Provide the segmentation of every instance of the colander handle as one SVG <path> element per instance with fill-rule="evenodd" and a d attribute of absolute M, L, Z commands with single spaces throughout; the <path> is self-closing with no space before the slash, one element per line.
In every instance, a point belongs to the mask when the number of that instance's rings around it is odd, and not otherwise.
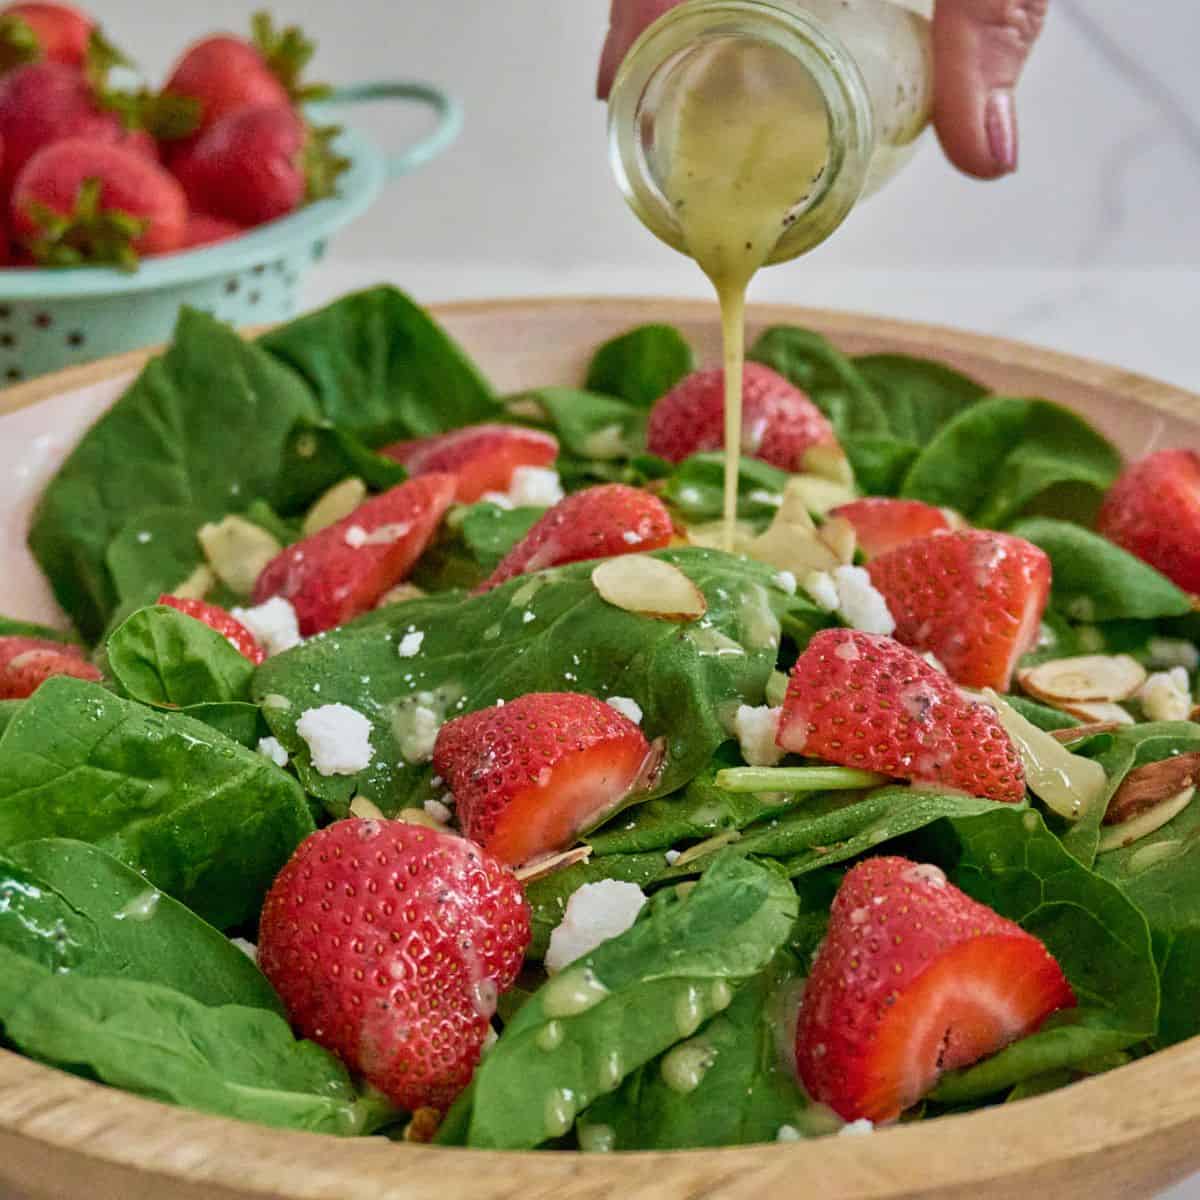
<path fill-rule="evenodd" d="M 429 134 L 406 148 L 386 156 L 388 178 L 394 179 L 430 161 L 451 145 L 461 130 L 464 117 L 459 102 L 433 85 L 411 82 L 376 81 L 336 88 L 323 102 L 332 105 L 369 103 L 381 100 L 415 101 L 432 109 L 437 117 L 437 124 Z"/>

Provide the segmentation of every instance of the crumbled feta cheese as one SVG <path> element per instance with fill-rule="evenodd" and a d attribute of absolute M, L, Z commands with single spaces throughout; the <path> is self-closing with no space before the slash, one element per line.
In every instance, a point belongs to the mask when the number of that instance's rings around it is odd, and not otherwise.
<path fill-rule="evenodd" d="M 256 944 L 246 939 L 238 937 L 234 937 L 229 939 L 234 946 L 241 951 L 253 962 L 257 963 L 258 959 L 258 948 Z"/>
<path fill-rule="evenodd" d="M 748 500 L 768 506 L 778 508 L 782 506 L 783 499 L 782 494 L 769 491 L 765 489 L 754 489 L 748 493 Z"/>
<path fill-rule="evenodd" d="M 734 731 L 739 741 L 743 758 L 752 766 L 768 767 L 776 765 L 784 756 L 785 751 L 775 744 L 782 708 L 741 705 L 737 710 L 734 722 Z"/>
<path fill-rule="evenodd" d="M 288 752 L 275 737 L 264 737 L 259 739 L 257 746 L 258 753 L 269 759 L 281 768 L 286 766 L 289 760 Z"/>
<path fill-rule="evenodd" d="M 874 586 L 866 569 L 854 566 L 841 566 L 834 569 L 833 576 L 838 594 L 837 611 L 844 621 L 853 628 L 872 634 L 891 635 L 895 629 L 895 621 L 882 594 Z"/>
<path fill-rule="evenodd" d="M 558 472 L 552 468 L 523 466 L 514 469 L 507 495 L 515 507 L 550 507 L 565 498 Z"/>
<path fill-rule="evenodd" d="M 398 655 L 402 658 L 411 658 L 416 656 L 419 652 L 425 636 L 424 632 L 409 628 L 411 629 L 401 638 L 398 647 Z"/>
<path fill-rule="evenodd" d="M 481 502 L 486 502 L 505 510 L 510 510 L 515 507 L 514 503 L 506 493 L 493 491 L 489 491 L 482 494 L 480 498 Z"/>
<path fill-rule="evenodd" d="M 784 1124 L 777 1130 L 776 1140 L 779 1142 L 794 1142 L 802 1140 L 802 1135 L 798 1128 L 789 1124 Z"/>
<path fill-rule="evenodd" d="M 281 597 L 274 597 L 257 606 L 250 608 L 233 608 L 231 615 L 249 630 L 269 657 L 299 645 L 301 640 L 296 612 L 289 601 Z"/>
<path fill-rule="evenodd" d="M 345 531 L 343 540 L 347 546 L 357 549 L 362 547 L 367 541 L 368 535 L 365 529 L 358 525 L 352 525 Z"/>
<path fill-rule="evenodd" d="M 795 576 L 791 571 L 785 570 L 781 570 L 774 575 L 773 582 L 777 588 L 789 595 L 794 595 L 797 590 L 797 581 Z"/>
<path fill-rule="evenodd" d="M 866 1118 L 862 1118 L 845 1124 L 838 1132 L 839 1136 L 847 1135 L 852 1136 L 872 1133 L 875 1127 L 872 1121 Z"/>
<path fill-rule="evenodd" d="M 345 704 L 335 703 L 306 710 L 297 722 L 296 730 L 309 747 L 313 767 L 323 776 L 355 774 L 368 766 L 374 755 L 374 748 L 370 745 L 371 723 L 365 716 Z"/>
<path fill-rule="evenodd" d="M 153 536 L 151 532 L 143 530 L 138 532 L 136 535 L 136 539 L 139 544 L 147 544 L 152 540 Z"/>
<path fill-rule="evenodd" d="M 1152 721 L 1183 721 L 1189 718 L 1192 707 L 1192 700 L 1188 675 L 1185 667 L 1177 666 L 1167 671 L 1157 672 L 1149 676 L 1137 694 L 1146 716 Z"/>
<path fill-rule="evenodd" d="M 536 618 L 536 613 L 532 610 L 526 609 L 522 615 L 522 620 L 524 624 L 532 623 Z"/>
<path fill-rule="evenodd" d="M 451 810 L 443 803 L 436 799 L 427 799 L 423 805 L 425 813 L 441 824 L 449 824 L 452 818 Z"/>
<path fill-rule="evenodd" d="M 640 705 L 632 698 L 621 696 L 612 696 L 605 699 L 608 705 L 625 716 L 635 724 L 640 725 L 643 718 L 643 711 Z"/>
<path fill-rule="evenodd" d="M 1180 639 L 1153 637 L 1148 640 L 1147 647 L 1152 667 L 1163 669 L 1175 667 L 1182 667 L 1189 671 L 1196 670 L 1200 665 L 1200 650 L 1193 643 Z"/>
<path fill-rule="evenodd" d="M 630 545 L 638 544 L 643 540 L 642 535 L 633 530 L 625 530 L 622 534 L 623 541 Z"/>
<path fill-rule="evenodd" d="M 802 583 L 804 590 L 814 602 L 825 611 L 832 612 L 837 610 L 839 602 L 837 586 L 832 575 L 825 571 L 811 571 L 805 577 Z"/>
<path fill-rule="evenodd" d="M 414 764 L 430 761 L 441 725 L 441 720 L 437 711 L 425 704 L 418 703 L 405 706 L 392 721 L 393 731 L 397 738 L 401 754 L 406 763 Z"/>
<path fill-rule="evenodd" d="M 632 926 L 646 901 L 646 897 L 635 884 L 614 880 L 603 880 L 582 885 L 570 896 L 561 922 L 552 931 L 544 962 L 545 970 L 553 974 L 589 953 L 602 943 L 624 932 Z"/>
<path fill-rule="evenodd" d="M 670 849 L 665 852 L 664 856 L 667 866 L 673 866 L 681 856 L 681 851 L 674 849 Z"/>

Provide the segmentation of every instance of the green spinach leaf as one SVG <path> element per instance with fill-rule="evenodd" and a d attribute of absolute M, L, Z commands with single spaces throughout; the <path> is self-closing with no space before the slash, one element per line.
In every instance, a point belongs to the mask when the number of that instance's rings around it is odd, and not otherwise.
<path fill-rule="evenodd" d="M 36 623 L 23 621 L 0 616 L 0 637 L 24 637 L 71 643 L 78 640 L 72 633 Z"/>
<path fill-rule="evenodd" d="M 459 536 L 467 551 L 478 565 L 483 575 L 489 574 L 545 513 L 545 508 L 523 507 L 506 510 L 490 503 L 478 503 L 467 508 L 457 527 Z"/>
<path fill-rule="evenodd" d="M 633 329 L 603 344 L 595 353 L 588 368 L 585 385 L 589 390 L 616 396 L 642 408 L 649 408 L 681 379 L 694 369 L 695 363 L 691 347 L 675 328 L 660 324 L 647 324 Z"/>
<path fill-rule="evenodd" d="M 989 390 L 973 380 L 939 362 L 898 354 L 875 354 L 854 358 L 854 365 L 880 402 L 886 415 L 889 430 L 896 439 L 917 449 L 925 446 L 944 424 L 987 395 Z"/>
<path fill-rule="evenodd" d="M 514 400 L 535 402 L 546 414 L 548 426 L 557 436 L 562 452 L 581 460 L 625 460 L 644 449 L 647 415 L 644 410 L 622 400 L 598 393 L 562 387 L 547 387 L 523 393 Z"/>
<path fill-rule="evenodd" d="M 724 458 L 721 452 L 707 452 L 691 456 L 675 468 L 665 482 L 663 497 L 679 510 L 688 521 L 693 523 L 720 518 L 723 511 L 724 479 Z M 774 517 L 782 500 L 782 491 L 789 478 L 787 473 L 767 463 L 743 456 L 740 460 L 738 480 L 738 519 L 765 522 Z"/>

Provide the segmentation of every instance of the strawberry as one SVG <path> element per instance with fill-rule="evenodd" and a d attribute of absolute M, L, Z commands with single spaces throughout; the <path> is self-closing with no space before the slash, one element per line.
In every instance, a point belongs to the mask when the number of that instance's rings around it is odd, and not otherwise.
<path fill-rule="evenodd" d="M 308 837 L 280 872 L 266 897 L 259 924 L 259 962 L 299 1032 L 338 1054 L 346 1064 L 408 1112 L 429 1106 L 443 1112 L 470 1080 L 488 1032 L 498 995 L 513 984 L 530 940 L 530 913 L 518 881 L 490 855 L 464 838 L 397 821 L 353 819 L 336 822 Z"/>
<path fill-rule="evenodd" d="M 746 362 L 743 381 L 742 453 L 789 471 L 800 471 L 804 451 L 813 445 L 837 445 L 831 424 L 806 395 L 782 376 L 763 364 Z M 724 371 L 718 368 L 691 373 L 655 403 L 648 420 L 647 443 L 649 451 L 675 463 L 696 453 L 721 449 L 724 445 Z"/>
<path fill-rule="evenodd" d="M 452 500 L 456 481 L 451 474 L 429 474 L 410 480 L 364 502 L 348 516 L 282 551 L 266 565 L 255 584 L 254 603 L 258 605 L 276 595 L 288 599 L 296 610 L 301 634 L 309 636 L 341 624 L 373 607 L 388 590 L 403 579 L 424 550 Z"/>
<path fill-rule="evenodd" d="M 216 121 L 190 145 L 174 153 L 170 164 L 194 208 L 248 227 L 284 216 L 304 203 L 333 194 L 338 176 L 349 164 L 334 153 L 330 143 L 336 128 L 310 129 L 292 107 L 270 104 L 238 109 Z"/>
<path fill-rule="evenodd" d="M 846 518 L 855 529 L 858 546 L 865 558 L 870 559 L 925 535 L 949 531 L 956 527 L 945 510 L 914 500 L 895 499 L 883 497 L 869 497 L 847 503 L 831 510 L 830 515 Z"/>
<path fill-rule="evenodd" d="M 990 706 L 965 699 L 950 679 L 893 639 L 842 628 L 816 633 L 792 667 L 776 743 L 785 750 L 902 779 L 936 784 L 997 801 L 1019 803 L 1025 799 L 1024 772 L 1019 756 Z"/>
<path fill-rule="evenodd" d="M 96 30 L 95 22 L 83 12 L 69 5 L 54 3 L 12 3 L 0 10 L 0 72 L 32 61 L 47 61 L 82 68 L 87 61 L 90 42 Z"/>
<path fill-rule="evenodd" d="M 11 201 L 13 236 L 30 251 L 37 262 L 54 267 L 103 262 L 132 268 L 140 256 L 168 253 L 180 247 L 187 225 L 187 202 L 177 182 L 165 169 L 130 149 L 78 137 L 61 140 L 43 148 L 29 160 L 17 178 Z"/>
<path fill-rule="evenodd" d="M 444 471 L 457 474 L 458 482 L 455 498 L 459 503 L 472 503 L 489 491 L 506 491 L 510 485 L 513 473 L 518 466 L 547 467 L 558 457 L 558 442 L 552 435 L 525 427 L 499 424 L 481 424 L 427 438 L 396 443 L 379 452 L 402 463 L 412 475 Z"/>
<path fill-rule="evenodd" d="M 186 250 L 219 243 L 242 234 L 245 230 L 236 223 L 200 212 L 191 212 L 179 250 Z"/>
<path fill-rule="evenodd" d="M 159 595 L 157 604 L 170 607 L 202 623 L 223 636 L 246 658 L 256 666 L 266 660 L 265 652 L 252 633 L 227 611 L 219 606 L 199 600 L 182 598 L 167 594 Z"/>
<path fill-rule="evenodd" d="M 513 547 L 488 579 L 475 590 L 482 593 L 518 575 L 577 561 L 659 549 L 669 544 L 673 530 L 669 515 L 660 501 L 648 492 L 622 484 L 604 484 L 582 490 L 566 497 L 551 508 L 534 524 L 524 538 Z"/>
<path fill-rule="evenodd" d="M 867 566 L 873 585 L 884 597 L 896 623 L 895 637 L 906 645 L 933 653 L 955 681 L 965 686 L 1007 691 L 1016 661 L 1035 644 L 1050 591 L 1051 565 L 1045 552 L 1020 537 L 984 530 L 962 530 L 918 538 L 872 559 Z"/>
<path fill-rule="evenodd" d="M 938 867 L 897 857 L 875 857 L 859 863 L 844 877 L 833 903 L 828 931 L 806 982 L 795 1037 L 797 1069 L 806 1091 L 847 1120 L 891 1121 L 933 1088 L 942 1072 L 966 1066 L 1037 1030 L 1052 1013 L 1075 1006 L 1076 997 L 1062 970 L 1041 941 L 951 885 Z"/>
<path fill-rule="evenodd" d="M 652 773 L 658 757 L 636 724 L 613 707 L 593 697 L 576 693 L 534 693 L 453 719 L 440 729 L 435 745 L 432 764 L 453 792 L 460 824 L 465 833 L 506 864 L 517 865 L 570 846 L 581 830 L 601 819 Z"/>
<path fill-rule="evenodd" d="M 85 657 L 79 646 L 51 640 L 18 636 L 0 636 L 0 699 L 22 699 L 32 695 L 44 680 L 55 675 L 66 675 L 98 683 L 103 676 Z"/>
<path fill-rule="evenodd" d="M 1127 467 L 1109 490 L 1097 517 L 1097 530 L 1119 546 L 1159 570 L 1181 588 L 1192 593 L 1200 592 L 1200 455 L 1193 451 L 1180 449 L 1158 451 Z"/>

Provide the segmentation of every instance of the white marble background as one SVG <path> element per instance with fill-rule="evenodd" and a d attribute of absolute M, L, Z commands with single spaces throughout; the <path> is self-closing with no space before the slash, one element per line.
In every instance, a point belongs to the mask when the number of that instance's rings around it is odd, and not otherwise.
<path fill-rule="evenodd" d="M 1022 159 L 1019 175 L 1000 183 L 980 185 L 953 174 L 931 140 L 909 170 L 806 261 L 772 269 L 758 277 L 756 297 L 879 312 L 1007 334 L 1116 362 L 1200 390 L 1200 75 L 1194 60 L 1200 40 L 1200 5 L 1194 0 L 1052 0 L 1049 24 L 1021 87 Z M 393 187 L 369 217 L 339 239 L 308 293 L 315 302 L 350 286 L 389 277 L 426 300 L 506 294 L 591 292 L 706 294 L 693 265 L 659 244 L 629 216 L 610 179 L 605 156 L 602 106 L 592 100 L 592 76 L 609 0 L 405 0 L 277 0 L 276 9 L 303 21 L 321 40 L 320 69 L 334 81 L 396 76 L 428 78 L 459 94 L 467 109 L 467 131 L 450 155 Z M 135 49 L 151 72 L 163 72 L 179 44 L 211 27 L 243 27 L 255 0 L 211 0 L 205 5 L 105 0 L 96 7 L 118 39 Z M 380 108 L 361 118 L 381 139 L 397 141 L 420 122 Z"/>

